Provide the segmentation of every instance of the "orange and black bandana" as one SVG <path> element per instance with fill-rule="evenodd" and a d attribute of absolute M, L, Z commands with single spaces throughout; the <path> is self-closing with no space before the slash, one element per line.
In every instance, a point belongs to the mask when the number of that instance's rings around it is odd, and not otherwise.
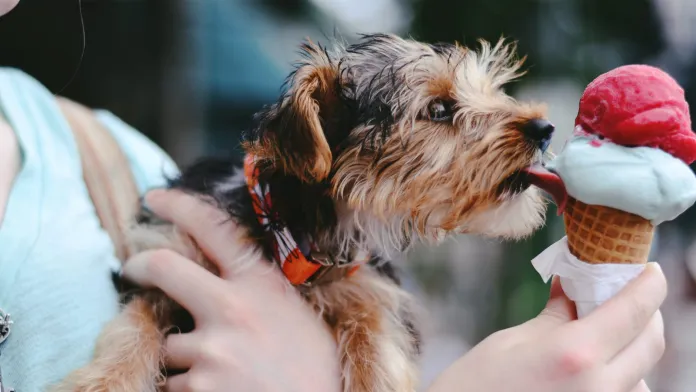
<path fill-rule="evenodd" d="M 252 204 L 260 224 L 271 237 L 273 254 L 274 258 L 292 285 L 301 285 L 309 283 L 330 269 L 341 266 L 322 260 L 318 260 L 312 257 L 312 252 L 319 252 L 314 241 L 308 241 L 310 248 L 308 254 L 303 253 L 294 238 L 288 227 L 282 224 L 278 216 L 272 212 L 272 204 L 269 185 L 259 182 L 259 170 L 252 155 L 246 155 L 244 163 L 244 170 L 246 181 L 252 200 Z M 345 276 L 351 275 L 360 265 L 350 266 Z"/>

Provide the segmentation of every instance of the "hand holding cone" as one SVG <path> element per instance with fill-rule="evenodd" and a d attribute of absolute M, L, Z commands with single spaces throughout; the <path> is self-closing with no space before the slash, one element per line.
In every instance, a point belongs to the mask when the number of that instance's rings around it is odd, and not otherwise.
<path fill-rule="evenodd" d="M 674 219 L 696 202 L 696 177 L 688 165 L 696 159 L 696 136 L 691 130 L 691 123 L 683 89 L 667 74 L 656 68 L 643 65 L 630 65 L 615 69 L 600 76 L 590 83 L 582 96 L 573 134 L 560 154 L 544 167 L 531 168 L 528 172 L 530 183 L 543 189 L 552 195 L 564 220 L 567 237 L 567 251 L 579 260 L 554 267 L 569 275 L 576 273 L 582 278 L 571 276 L 561 277 L 568 287 L 579 290 L 578 296 L 588 298 L 588 291 L 595 290 L 604 282 L 611 282 L 616 277 L 599 275 L 624 273 L 634 277 L 636 267 L 647 264 L 656 228 L 660 223 Z M 540 261 L 535 259 L 535 266 L 541 274 Z M 599 265 L 617 265 L 608 269 Z M 587 285 L 586 292 L 582 292 L 581 285 Z M 585 270 L 568 273 L 575 268 Z"/>

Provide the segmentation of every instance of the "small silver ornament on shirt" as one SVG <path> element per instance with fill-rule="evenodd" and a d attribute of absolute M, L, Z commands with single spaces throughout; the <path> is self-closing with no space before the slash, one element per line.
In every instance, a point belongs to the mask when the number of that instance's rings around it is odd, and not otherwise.
<path fill-rule="evenodd" d="M 11 330 L 11 326 L 13 322 L 10 317 L 10 314 L 6 313 L 0 308 L 0 345 L 9 337 Z M 3 383 L 2 378 L 2 374 L 0 370 L 0 392 L 14 392 L 14 389 L 6 389 Z"/>
<path fill-rule="evenodd" d="M 13 322 L 10 317 L 10 314 L 6 313 L 0 308 L 0 344 L 4 342 L 8 337 L 11 331 L 11 326 Z"/>

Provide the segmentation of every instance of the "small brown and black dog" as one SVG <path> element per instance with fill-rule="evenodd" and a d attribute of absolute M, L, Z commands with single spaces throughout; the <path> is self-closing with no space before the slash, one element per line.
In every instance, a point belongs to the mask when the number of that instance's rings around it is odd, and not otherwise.
<path fill-rule="evenodd" d="M 401 287 L 389 258 L 418 241 L 437 242 L 451 234 L 468 233 L 511 239 L 527 236 L 543 224 L 546 204 L 539 190 L 526 180 L 525 169 L 540 161 L 554 130 L 539 105 L 519 103 L 504 92 L 502 86 L 519 76 L 522 62 L 516 58 L 514 46 L 501 41 L 494 45 L 482 42 L 478 52 L 455 44 L 429 45 L 391 35 L 365 35 L 358 43 L 331 51 L 311 43 L 302 46 L 304 60 L 288 78 L 288 90 L 277 103 L 259 113 L 257 126 L 243 143 L 247 156 L 243 168 L 230 161 L 205 160 L 184 171 L 170 186 L 213 200 L 245 229 L 229 238 L 232 245 L 239 247 L 238 268 L 272 259 L 284 269 L 289 283 L 296 286 L 332 328 L 338 343 L 345 392 L 403 392 L 416 390 L 419 335 L 411 298 Z M 108 325 L 98 341 L 93 361 L 64 380 L 57 390 L 88 392 L 155 392 L 165 377 L 162 367 L 163 339 L 172 329 L 185 332 L 193 327 L 190 316 L 159 290 L 136 290 L 129 293 L 122 314 Z M 143 212 L 131 239 L 138 250 L 166 247 L 191 255 L 192 248 L 200 263 L 213 271 L 212 264 L 175 228 Z"/>

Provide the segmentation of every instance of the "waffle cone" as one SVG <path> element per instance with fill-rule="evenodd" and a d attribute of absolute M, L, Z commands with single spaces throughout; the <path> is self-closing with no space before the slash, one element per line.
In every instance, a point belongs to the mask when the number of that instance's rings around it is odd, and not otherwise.
<path fill-rule="evenodd" d="M 595 205 L 588 205 L 576 199 L 569 197 L 564 213 L 564 221 L 570 252 L 580 260 L 592 264 L 620 263 L 625 264 L 642 264 L 647 263 L 652 242 L 655 228 L 650 221 L 634 214 L 608 207 Z"/>

